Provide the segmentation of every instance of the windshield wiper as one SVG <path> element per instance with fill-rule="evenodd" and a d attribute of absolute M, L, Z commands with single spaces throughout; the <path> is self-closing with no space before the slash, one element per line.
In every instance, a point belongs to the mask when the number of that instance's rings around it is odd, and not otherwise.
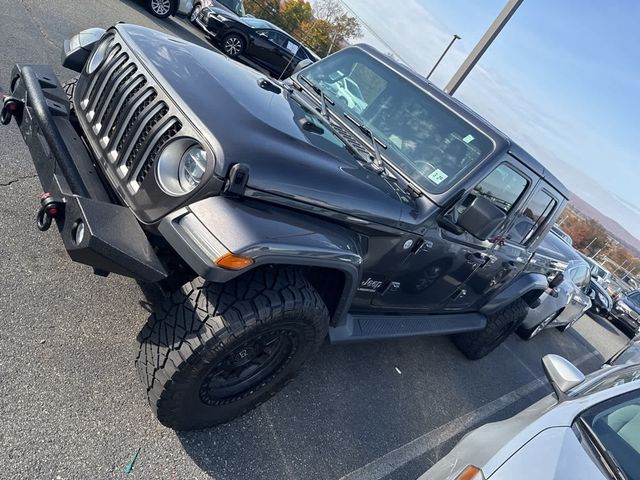
<path fill-rule="evenodd" d="M 329 119 L 328 103 L 333 107 L 336 103 L 328 97 L 324 91 L 305 76 L 303 75 L 299 75 L 299 78 L 303 81 L 320 97 L 321 101 L 321 115 L 327 119 Z"/>
<path fill-rule="evenodd" d="M 388 148 L 387 145 L 377 138 L 373 132 L 363 124 L 359 122 L 354 118 L 347 113 L 344 113 L 344 117 L 352 123 L 366 136 L 370 139 L 374 152 L 374 164 L 376 168 L 380 171 L 385 171 L 385 168 L 381 153 L 380 154 L 379 145 L 386 150 Z"/>

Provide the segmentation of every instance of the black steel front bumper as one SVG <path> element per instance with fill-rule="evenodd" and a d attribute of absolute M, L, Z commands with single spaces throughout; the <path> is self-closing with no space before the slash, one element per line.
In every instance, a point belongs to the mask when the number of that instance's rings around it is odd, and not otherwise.
<path fill-rule="evenodd" d="M 166 269 L 156 255 L 145 232 L 129 208 L 116 204 L 112 199 L 100 176 L 84 143 L 70 122 L 70 106 L 65 93 L 50 66 L 15 65 L 11 78 L 11 114 L 18 124 L 24 140 L 28 147 L 45 194 L 56 202 L 53 216 L 58 227 L 67 252 L 74 261 L 91 266 L 98 272 L 112 272 L 148 282 L 160 281 L 168 276 Z M 81 238 L 78 234 L 78 227 L 82 223 L 84 232 Z"/>

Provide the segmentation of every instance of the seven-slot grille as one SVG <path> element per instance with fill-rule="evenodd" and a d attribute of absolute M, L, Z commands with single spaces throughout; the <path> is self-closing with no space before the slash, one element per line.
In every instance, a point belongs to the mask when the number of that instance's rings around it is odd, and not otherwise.
<path fill-rule="evenodd" d="M 136 193 L 159 155 L 164 145 L 179 133 L 183 126 L 166 101 L 160 97 L 158 89 L 144 69 L 138 65 L 134 56 L 121 41 L 114 37 L 109 47 L 104 61 L 99 69 L 90 75 L 84 74 L 84 89 L 78 89 L 79 98 L 75 98 L 79 111 L 94 137 L 94 148 L 101 150 L 98 154 L 124 184 L 131 195 Z"/>

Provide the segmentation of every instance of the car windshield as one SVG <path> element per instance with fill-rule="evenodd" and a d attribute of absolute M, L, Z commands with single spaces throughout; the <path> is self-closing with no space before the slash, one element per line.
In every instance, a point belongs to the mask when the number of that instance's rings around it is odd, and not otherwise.
<path fill-rule="evenodd" d="M 220 3 L 239 16 L 245 16 L 245 12 L 243 2 L 242 0 L 218 0 Z"/>
<path fill-rule="evenodd" d="M 273 25 L 266 21 L 261 19 L 248 17 L 249 18 L 243 18 L 242 20 L 245 24 L 254 29 L 273 29 Z"/>
<path fill-rule="evenodd" d="M 383 154 L 396 168 L 430 193 L 441 193 L 449 189 L 462 177 L 477 165 L 493 151 L 494 145 L 490 138 L 416 85 L 358 48 L 348 48 L 320 62 L 305 69 L 305 76 L 316 85 L 323 89 L 335 102 L 335 108 L 358 120 L 386 145 Z M 357 86 L 358 95 L 354 93 Z"/>

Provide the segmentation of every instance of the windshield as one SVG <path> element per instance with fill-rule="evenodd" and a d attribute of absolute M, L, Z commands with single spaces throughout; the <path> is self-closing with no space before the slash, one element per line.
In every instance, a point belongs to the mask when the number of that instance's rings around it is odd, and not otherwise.
<path fill-rule="evenodd" d="M 493 143 L 488 137 L 417 86 L 358 48 L 349 48 L 305 69 L 305 76 L 322 89 L 335 101 L 337 109 L 349 114 L 373 132 L 387 147 L 382 153 L 401 171 L 429 193 L 441 193 L 447 190 L 473 168 L 493 150 Z"/>
<path fill-rule="evenodd" d="M 220 4 L 224 5 L 226 7 L 237 15 L 240 16 L 244 16 L 245 12 L 243 2 L 242 0 L 218 0 Z"/>

